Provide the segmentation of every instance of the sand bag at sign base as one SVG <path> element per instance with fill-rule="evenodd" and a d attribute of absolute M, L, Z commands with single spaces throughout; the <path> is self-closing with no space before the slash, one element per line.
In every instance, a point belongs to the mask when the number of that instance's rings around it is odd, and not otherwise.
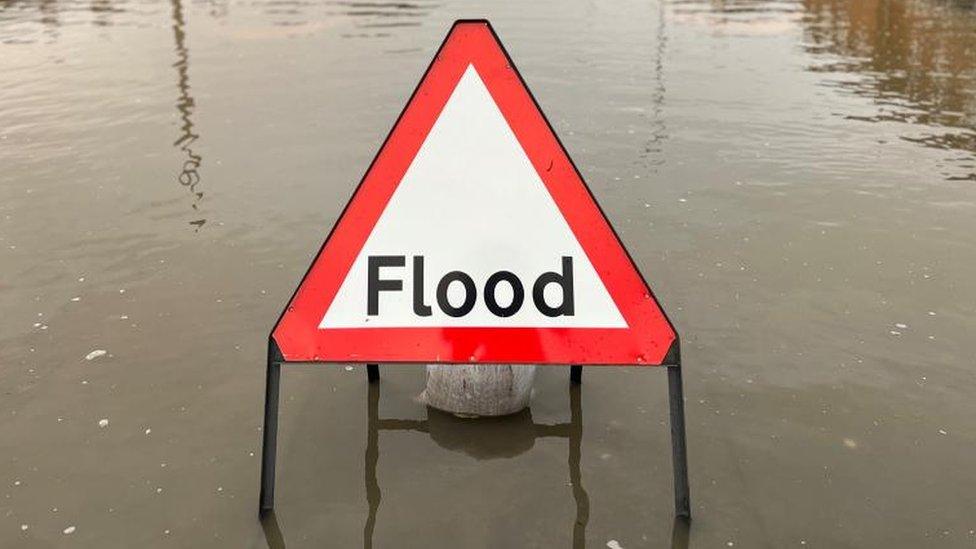
<path fill-rule="evenodd" d="M 426 387 L 420 396 L 420 400 L 435 408 L 463 416 L 496 416 L 512 414 L 524 409 L 529 405 L 536 366 L 532 365 L 438 365 L 432 364 L 427 366 L 427 378 Z"/>

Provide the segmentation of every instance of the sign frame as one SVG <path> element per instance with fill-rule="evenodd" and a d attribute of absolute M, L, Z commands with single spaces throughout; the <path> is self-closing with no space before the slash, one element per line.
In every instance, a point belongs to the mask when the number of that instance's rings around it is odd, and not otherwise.
<path fill-rule="evenodd" d="M 604 220 L 651 299 L 674 334 L 674 338 L 669 349 L 659 364 L 645 363 L 638 367 L 665 367 L 668 372 L 668 388 L 673 474 L 675 518 L 690 521 L 691 517 L 681 356 L 679 335 L 626 248 L 570 156 L 490 23 L 484 19 L 459 19 L 454 22 L 430 63 L 354 192 L 353 197 L 359 192 L 373 167 L 433 67 L 456 27 L 473 24 L 485 26 L 499 46 L 519 84 L 523 87 L 581 183 Z M 286 360 L 274 336 L 286 313 L 316 264 L 314 259 L 269 334 L 266 367 L 264 418 L 259 516 L 264 517 L 273 512 L 274 504 L 276 460 L 281 364 L 366 364 L 368 383 L 379 383 L 379 364 L 373 360 Z M 582 364 L 548 364 L 544 366 L 570 366 L 570 382 L 577 385 L 582 382 Z M 343 209 L 315 257 L 319 258 L 351 204 L 351 199 Z M 398 361 L 389 363 L 422 365 L 431 361 Z M 509 363 L 486 360 L 477 364 Z M 445 362 L 441 364 L 467 364 L 471 362 Z"/>

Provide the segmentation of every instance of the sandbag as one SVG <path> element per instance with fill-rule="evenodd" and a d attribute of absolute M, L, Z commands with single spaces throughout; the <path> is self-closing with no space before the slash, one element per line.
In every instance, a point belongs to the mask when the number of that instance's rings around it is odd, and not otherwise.
<path fill-rule="evenodd" d="M 512 414 L 521 411 L 529 405 L 536 368 L 534 365 L 451 365 L 429 364 L 427 368 L 427 376 L 426 387 L 419 397 L 421 401 L 432 407 L 461 416 L 496 416 Z"/>

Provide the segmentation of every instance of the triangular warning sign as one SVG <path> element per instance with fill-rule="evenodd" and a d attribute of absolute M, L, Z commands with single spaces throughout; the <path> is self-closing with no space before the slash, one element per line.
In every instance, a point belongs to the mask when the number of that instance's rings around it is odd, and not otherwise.
<path fill-rule="evenodd" d="M 675 363 L 677 335 L 578 173 L 487 21 L 460 21 L 455 24 L 271 334 L 288 362 L 407 362 L 659 365 Z"/>

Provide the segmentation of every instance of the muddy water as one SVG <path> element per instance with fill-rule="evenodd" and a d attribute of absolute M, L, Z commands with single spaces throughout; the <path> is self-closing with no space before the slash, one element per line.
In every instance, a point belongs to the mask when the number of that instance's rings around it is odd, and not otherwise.
<path fill-rule="evenodd" d="M 71 2 L 2 0 L 0 15 L 0 547 L 584 547 L 791 547 L 972 547 L 976 542 L 976 319 L 976 15 L 970 1 L 895 1 L 527 3 L 478 7 L 458 2 Z M 601 202 L 683 334 L 694 524 L 673 533 L 665 374 L 655 370 L 587 369 L 582 392 L 569 394 L 566 369 L 542 370 L 530 412 L 499 423 L 471 424 L 428 412 L 413 400 L 424 380 L 416 367 L 385 368 L 381 391 L 367 391 L 363 369 L 293 367 L 283 374 L 277 519 L 261 525 L 256 516 L 266 334 L 454 17 L 489 16 Z"/>

